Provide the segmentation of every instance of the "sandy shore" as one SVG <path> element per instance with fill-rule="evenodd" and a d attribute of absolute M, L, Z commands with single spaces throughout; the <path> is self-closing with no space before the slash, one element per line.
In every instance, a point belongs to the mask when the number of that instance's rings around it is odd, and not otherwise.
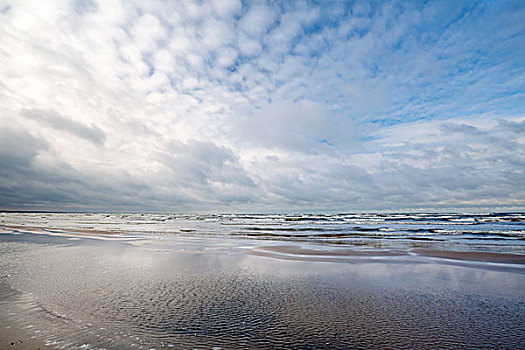
<path fill-rule="evenodd" d="M 525 274 L 519 254 L 465 253 L 430 250 L 403 251 L 355 249 L 307 244 L 270 244 L 266 241 L 180 237 L 170 236 L 141 241 L 140 245 L 125 236 L 112 240 L 93 240 L 93 233 L 46 235 L 46 230 L 28 232 L 26 228 L 18 228 L 14 235 L 5 229 L 0 238 L 0 348 L 33 349 L 37 348 L 92 349 L 232 348 L 271 349 L 275 348 L 336 349 L 358 348 L 377 349 L 519 348 L 525 329 Z M 491 270 L 493 263 L 513 265 L 512 269 Z M 448 261 L 477 262 L 473 264 L 453 265 Z"/>

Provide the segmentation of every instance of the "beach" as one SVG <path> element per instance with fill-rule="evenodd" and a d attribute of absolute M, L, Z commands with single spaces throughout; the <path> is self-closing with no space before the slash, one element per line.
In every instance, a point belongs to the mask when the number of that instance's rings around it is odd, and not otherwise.
<path fill-rule="evenodd" d="M 228 0 L 112 1 L 89 0 L 0 0 L 0 350 L 321 349 L 525 349 L 525 1 L 494 1 Z"/>
<path fill-rule="evenodd" d="M 120 235 L 68 230 L 13 229 L 4 226 L 0 232 L 1 316 L 0 347 L 8 349 L 60 348 L 65 349 L 146 349 L 174 348 L 178 349 L 299 348 L 319 349 L 378 348 L 387 349 L 494 348 L 519 349 L 523 343 L 525 331 L 525 267 L 522 254 L 510 253 L 461 254 L 431 250 L 372 250 L 307 243 L 274 242 L 213 237 L 147 236 Z"/>

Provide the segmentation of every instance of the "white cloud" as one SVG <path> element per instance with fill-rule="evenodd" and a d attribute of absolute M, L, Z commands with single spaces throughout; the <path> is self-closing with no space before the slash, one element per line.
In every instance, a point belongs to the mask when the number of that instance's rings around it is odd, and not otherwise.
<path fill-rule="evenodd" d="M 258 40 L 256 40 L 252 39 L 245 35 L 241 34 L 238 39 L 238 47 L 242 55 L 247 56 L 255 56 L 259 55 L 262 51 L 262 43 Z"/>
<path fill-rule="evenodd" d="M 260 39 L 269 29 L 276 19 L 275 12 L 271 9 L 263 5 L 255 5 L 247 12 L 239 22 L 238 26 L 244 33 L 251 37 L 256 39 Z"/>
<path fill-rule="evenodd" d="M 138 47 L 142 53 L 150 52 L 156 49 L 159 45 L 159 41 L 164 39 L 166 36 L 166 30 L 161 24 L 158 18 L 150 14 L 146 13 L 139 18 L 133 25 L 131 32 L 133 37 L 133 41 Z"/>
<path fill-rule="evenodd" d="M 238 56 L 238 51 L 231 47 L 226 47 L 219 49 L 216 53 L 216 58 L 217 64 L 221 67 L 226 67 L 230 66 L 235 63 L 236 60 Z"/>
<path fill-rule="evenodd" d="M 222 17 L 230 17 L 239 14 L 242 9 L 242 4 L 240 0 L 215 0 L 211 2 L 215 12 Z"/>
<path fill-rule="evenodd" d="M 228 44 L 232 41 L 233 37 L 233 30 L 232 26 L 225 22 L 212 19 L 209 19 L 202 24 L 201 41 L 209 50 L 214 50 L 220 47 L 224 46 Z"/>

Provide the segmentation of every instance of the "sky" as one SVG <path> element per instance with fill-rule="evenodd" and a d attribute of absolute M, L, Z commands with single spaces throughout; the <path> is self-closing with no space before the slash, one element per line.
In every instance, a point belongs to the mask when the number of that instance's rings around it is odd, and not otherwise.
<path fill-rule="evenodd" d="M 525 1 L 216 1 L 0 0 L 0 209 L 25 210 L 215 212 L 411 210 L 498 208 L 512 210 L 525 208 Z"/>

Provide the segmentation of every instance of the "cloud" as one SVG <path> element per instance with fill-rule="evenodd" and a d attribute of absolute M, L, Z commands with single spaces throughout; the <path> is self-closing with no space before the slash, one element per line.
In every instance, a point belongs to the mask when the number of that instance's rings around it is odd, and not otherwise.
<path fill-rule="evenodd" d="M 26 1 L 0 2 L 0 47 L 7 48 L 0 56 L 0 121 L 2 136 L 0 204 L 7 208 L 79 208 L 107 210 L 258 210 L 369 209 L 419 207 L 523 207 L 524 131 L 524 54 L 523 4 L 504 1 L 496 4 L 485 2 L 343 2 L 327 5 L 314 2 L 255 2 L 234 0 L 153 2 L 70 0 Z"/>
<path fill-rule="evenodd" d="M 96 12 L 97 8 L 97 4 L 94 1 L 90 0 L 74 0 L 73 3 L 73 7 L 76 12 L 80 15 L 82 15 L 88 13 Z"/>
<path fill-rule="evenodd" d="M 25 117 L 50 126 L 58 130 L 63 130 L 97 145 L 102 145 L 105 140 L 105 135 L 102 130 L 95 126 L 88 126 L 63 116 L 56 112 L 52 111 L 47 111 L 35 109 L 23 109 L 20 114 Z"/>
<path fill-rule="evenodd" d="M 224 17 L 230 17 L 239 13 L 242 9 L 242 4 L 240 0 L 215 0 L 211 3 L 215 11 L 219 16 Z"/>
<path fill-rule="evenodd" d="M 266 34 L 270 27 L 274 22 L 276 18 L 275 11 L 272 9 L 263 5 L 258 4 L 250 8 L 244 16 L 239 20 L 238 27 L 247 35 L 251 37 L 256 39 L 260 39 L 264 34 Z"/>
<path fill-rule="evenodd" d="M 205 22 L 201 31 L 201 40 L 204 45 L 206 45 L 209 50 L 214 50 L 222 47 L 228 44 L 232 41 L 233 37 L 233 27 L 226 22 L 212 19 L 205 21 Z"/>
<path fill-rule="evenodd" d="M 163 161 L 171 170 L 171 175 L 174 182 L 182 182 L 186 184 L 191 184 L 206 185 L 212 183 L 231 184 L 235 184 L 243 186 L 253 186 L 253 183 L 241 167 L 237 163 L 236 156 L 227 148 L 218 146 L 211 142 L 195 140 L 188 140 L 188 143 L 172 142 L 169 147 L 167 153 L 163 155 Z"/>
<path fill-rule="evenodd" d="M 349 120 L 332 116 L 328 108 L 310 101 L 300 101 L 293 103 L 286 101 L 272 102 L 236 123 L 234 131 L 240 141 L 256 146 L 261 146 L 265 148 L 310 153 L 330 153 L 329 148 L 334 147 L 340 150 L 345 149 L 355 141 L 356 133 Z"/>
<path fill-rule="evenodd" d="M 1 126 L 0 131 L 2 137 L 0 137 L 0 151 L 3 157 L 8 158 L 12 157 L 13 161 L 17 159 L 22 163 L 29 164 L 37 156 L 40 150 L 47 149 L 47 143 L 43 140 L 35 137 L 28 132 L 20 128 L 16 128 L 2 122 L 0 125 Z M 4 164 L 11 164 L 7 160 Z"/>
<path fill-rule="evenodd" d="M 161 40 L 165 39 L 166 31 L 156 16 L 146 13 L 139 18 L 134 24 L 131 30 L 134 45 L 136 45 L 142 53 L 150 52 L 157 48 Z"/>
<path fill-rule="evenodd" d="M 22 208 L 44 206 L 50 203 L 61 205 L 70 201 L 77 201 L 75 192 L 70 191 L 69 185 L 78 180 L 54 172 L 49 168 L 39 164 L 38 156 L 49 148 L 47 142 L 34 136 L 22 129 L 3 124 L 0 130 L 0 175 L 0 205 L 4 207 L 17 207 Z M 62 170 L 68 171 L 67 167 Z"/>
<path fill-rule="evenodd" d="M 300 9 L 297 11 L 291 11 L 282 15 L 279 20 L 279 26 L 273 29 L 266 39 L 268 47 L 273 51 L 277 53 L 284 53 L 289 52 L 296 37 L 302 34 L 305 26 L 313 22 L 318 17 L 319 13 L 319 9 Z"/>

